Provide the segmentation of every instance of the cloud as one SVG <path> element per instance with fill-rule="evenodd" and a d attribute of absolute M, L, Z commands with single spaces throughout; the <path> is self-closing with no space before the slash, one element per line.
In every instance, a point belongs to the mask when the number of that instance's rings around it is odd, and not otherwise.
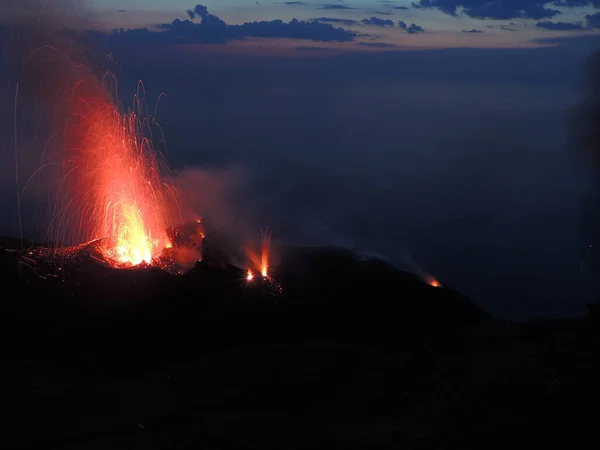
<path fill-rule="evenodd" d="M 483 33 L 483 31 L 481 30 L 476 29 L 472 29 L 470 30 L 462 30 L 463 33 Z"/>
<path fill-rule="evenodd" d="M 557 22 L 545 21 L 541 21 L 536 23 L 535 27 L 550 30 L 563 31 L 584 30 L 584 28 L 581 22 L 569 23 L 571 22 Z"/>
<path fill-rule="evenodd" d="M 361 22 L 366 25 L 384 26 L 394 26 L 394 22 L 392 20 L 388 19 L 383 19 L 376 17 L 372 17 L 369 19 L 363 19 Z"/>
<path fill-rule="evenodd" d="M 594 13 L 585 15 L 585 23 L 579 22 L 557 22 L 543 21 L 536 23 L 536 27 L 541 28 L 552 30 L 561 31 L 576 31 L 583 30 L 596 29 L 600 28 L 600 13 Z"/>
<path fill-rule="evenodd" d="M 186 11 L 188 15 L 192 20 L 196 18 L 197 17 L 204 19 L 209 15 L 207 7 L 202 5 L 196 5 L 194 8 Z"/>
<path fill-rule="evenodd" d="M 586 22 L 588 27 L 593 28 L 600 28 L 600 13 L 596 13 L 592 14 L 588 14 L 585 16 Z"/>
<path fill-rule="evenodd" d="M 413 23 L 412 22 L 410 26 L 406 26 L 408 25 L 403 21 L 401 19 L 398 23 L 399 27 L 404 30 L 408 33 L 410 34 L 414 34 L 424 32 L 424 29 L 420 26 L 417 25 Z"/>
<path fill-rule="evenodd" d="M 359 23 L 357 20 L 347 19 L 336 18 L 326 17 L 319 17 L 321 18 L 316 18 L 312 20 L 314 21 L 330 23 L 337 23 L 347 25 L 356 25 Z"/>
<path fill-rule="evenodd" d="M 352 10 L 356 8 L 347 5 L 337 4 L 326 4 L 322 6 L 318 9 L 338 10 Z"/>
<path fill-rule="evenodd" d="M 412 23 L 407 29 L 406 31 L 411 34 L 415 33 L 419 33 L 424 32 L 424 30 L 421 26 L 415 25 L 417 24 Z"/>
<path fill-rule="evenodd" d="M 408 10 L 409 8 L 405 6 L 398 6 L 393 4 L 396 2 L 389 0 L 378 0 L 378 3 L 384 4 L 387 7 L 398 10 Z"/>
<path fill-rule="evenodd" d="M 189 19 L 183 20 L 177 19 L 168 24 L 161 24 L 157 27 L 163 31 L 158 33 L 146 28 L 138 29 L 125 29 L 115 30 L 107 38 L 124 43 L 149 44 L 160 43 L 189 44 L 201 43 L 210 44 L 223 44 L 232 40 L 240 40 L 250 37 L 281 38 L 302 39 L 327 42 L 336 42 L 353 41 L 357 33 L 340 28 L 336 28 L 330 24 L 315 20 L 311 21 L 300 21 L 293 18 L 289 23 L 278 20 L 255 22 L 249 22 L 239 25 L 229 25 L 215 15 L 209 13 L 207 7 L 197 4 L 196 7 L 187 11 Z"/>
<path fill-rule="evenodd" d="M 296 52 L 297 51 L 301 51 L 312 52 L 316 51 L 320 52 L 322 51 L 326 52 L 330 52 L 334 51 L 334 49 L 327 47 L 323 47 L 303 46 L 299 46 L 295 47 Z"/>
<path fill-rule="evenodd" d="M 315 18 L 313 21 L 341 24 L 350 26 L 357 25 L 361 25 L 385 27 L 394 27 L 395 25 L 394 21 L 390 19 L 383 19 L 374 16 L 370 18 L 366 18 L 359 21 L 357 20 L 326 17 Z M 425 31 L 420 26 L 413 24 L 407 26 L 405 22 L 399 20 L 399 27 L 409 33 L 416 33 Z"/>
<path fill-rule="evenodd" d="M 506 20 L 516 18 L 528 18 L 538 20 L 551 18 L 561 13 L 560 11 L 547 5 L 564 6 L 579 6 L 597 3 L 600 4 L 597 0 L 588 1 L 584 3 L 584 0 L 569 0 L 556 2 L 552 3 L 545 0 L 498 0 L 494 1 L 482 0 L 419 0 L 419 3 L 412 3 L 413 7 L 420 8 L 435 8 L 449 15 L 457 16 L 461 8 L 466 15 L 472 18 Z"/>
<path fill-rule="evenodd" d="M 600 8 L 600 1 L 596 0 L 558 0 L 553 2 L 554 5 L 561 7 L 579 7 L 592 6 L 596 8 Z"/>
<path fill-rule="evenodd" d="M 379 48 L 393 48 L 398 47 L 394 44 L 384 43 L 380 42 L 372 43 L 364 42 L 362 42 L 358 45 L 365 46 Z"/>

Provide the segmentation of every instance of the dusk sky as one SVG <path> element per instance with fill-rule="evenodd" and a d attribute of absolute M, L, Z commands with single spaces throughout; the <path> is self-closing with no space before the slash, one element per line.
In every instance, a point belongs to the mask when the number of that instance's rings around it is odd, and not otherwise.
<path fill-rule="evenodd" d="M 385 256 L 400 267 L 414 270 L 415 264 L 472 298 L 490 312 L 503 317 L 524 317 L 539 313 L 560 316 L 582 312 L 597 279 L 588 268 L 600 244 L 588 247 L 600 228 L 600 202 L 592 201 L 594 179 L 576 156 L 579 144 L 571 118 L 586 92 L 581 88 L 587 58 L 600 47 L 600 12 L 584 0 L 564 0 L 545 4 L 535 0 L 419 0 L 417 7 L 404 0 L 274 2 L 262 0 L 150 0 L 89 0 L 94 14 L 87 10 L 82 20 L 60 11 L 76 43 L 87 42 L 102 62 L 97 66 L 117 74 L 119 101 L 128 108 L 142 79 L 151 107 L 161 98 L 156 114 L 166 142 L 168 163 L 186 181 L 199 211 L 226 226 L 240 227 L 240 216 L 248 220 L 247 229 L 270 228 L 280 241 L 301 245 L 341 245 Z M 21 179 L 28 179 L 38 167 L 45 140 L 28 130 L 24 139 L 31 139 L 31 161 L 20 161 Z M 7 211 L 14 210 L 14 168 L 9 163 L 0 177 L 0 200 Z M 8 213 L 0 224 L 0 234 L 15 235 L 17 215 Z M 12 112 L 15 92 L 8 90 L 0 112 Z M 9 143 L 14 135 L 12 118 L 0 123 Z M 39 214 L 39 204 L 30 201 L 31 215 Z M 36 234 L 36 220 L 23 222 Z M 14 158 L 13 146 L 5 146 L 2 150 Z"/>
<path fill-rule="evenodd" d="M 279 20 L 287 22 L 295 18 L 302 21 L 318 20 L 357 33 L 357 37 L 341 47 L 348 48 L 368 48 L 391 49 L 390 45 L 405 47 L 519 47 L 541 45 L 535 40 L 552 37 L 595 33 L 600 25 L 600 17 L 592 3 L 585 0 L 561 0 L 547 3 L 537 0 L 487 2 L 480 0 L 421 0 L 414 3 L 406 0 L 316 0 L 301 2 L 258 0 L 206 0 L 201 3 L 208 7 L 208 11 L 231 25 L 247 22 Z M 170 23 L 174 18 L 187 19 L 185 11 L 193 7 L 187 0 L 89 0 L 98 15 L 99 26 L 108 27 L 150 27 L 162 23 Z M 361 43 L 378 43 L 377 47 L 355 45 Z M 407 25 L 403 29 L 399 24 L 400 20 Z"/>

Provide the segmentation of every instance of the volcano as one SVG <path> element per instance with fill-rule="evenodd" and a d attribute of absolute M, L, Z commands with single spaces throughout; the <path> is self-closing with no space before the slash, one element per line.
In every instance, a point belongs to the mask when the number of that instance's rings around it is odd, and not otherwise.
<path fill-rule="evenodd" d="M 543 443 L 572 441 L 572 429 L 578 437 L 593 429 L 588 409 L 599 396 L 595 387 L 599 371 L 597 367 L 598 327 L 588 319 L 511 324 L 496 320 L 464 296 L 448 287 L 435 287 L 378 259 L 367 259 L 341 248 L 276 248 L 282 256 L 268 278 L 257 275 L 249 282 L 246 270 L 207 256 L 179 276 L 158 266 L 116 268 L 98 261 L 97 241 L 70 250 L 71 259 L 46 260 L 38 246 L 22 251 L 18 240 L 1 239 L 0 273 L 3 295 L 0 304 L 0 349 L 3 368 L 2 407 L 8 418 L 1 442 L 5 448 L 150 448 L 223 448 L 245 448 L 250 439 L 262 448 L 276 449 L 295 435 L 293 448 L 329 448 L 335 441 L 345 448 L 388 448 L 417 443 L 419 448 L 480 448 L 511 449 L 516 435 Z M 216 247 L 206 254 L 223 254 Z M 62 269 L 50 277 L 50 268 Z M 442 434 L 428 433 L 432 426 Z"/>
<path fill-rule="evenodd" d="M 145 341 L 160 341 L 151 362 L 139 360 L 139 353 L 134 351 L 126 360 L 133 365 L 154 364 L 160 347 L 168 356 L 171 346 L 184 347 L 193 342 L 202 347 L 259 339 L 279 340 L 307 336 L 321 336 L 373 340 L 387 346 L 401 346 L 440 331 L 493 320 L 491 316 L 465 297 L 450 288 L 436 288 L 384 261 L 362 258 L 348 250 L 336 248 L 301 248 L 283 247 L 275 250 L 283 256 L 270 277 L 256 276 L 249 280 L 246 269 L 229 264 L 222 251 L 209 239 L 203 239 L 202 257 L 187 271 L 165 256 L 162 264 L 139 266 L 128 269 L 116 268 L 102 261 L 102 241 L 94 241 L 75 247 L 55 250 L 35 246 L 23 251 L 15 249 L 14 241 L 5 238 L 1 255 L 2 267 L 0 271 L 6 292 L 15 292 L 1 303 L 2 315 L 10 329 L 27 318 L 35 323 L 17 327 L 16 333 L 33 327 L 35 332 L 28 331 L 21 342 L 48 343 L 52 335 L 67 333 L 80 344 L 91 329 L 104 336 L 101 343 L 105 349 L 115 345 L 117 355 Z M 174 249 L 197 244 L 178 228 L 179 239 Z M 87 350 L 88 357 L 100 364 Z M 123 329 L 115 324 L 127 322 Z M 107 330 L 98 332 L 100 324 Z"/>

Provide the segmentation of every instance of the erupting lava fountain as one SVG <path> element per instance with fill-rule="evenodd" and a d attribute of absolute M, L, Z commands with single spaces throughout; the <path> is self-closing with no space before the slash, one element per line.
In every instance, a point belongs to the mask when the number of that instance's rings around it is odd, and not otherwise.
<path fill-rule="evenodd" d="M 254 267 L 249 269 L 248 267 L 246 279 L 251 282 L 254 278 L 253 268 L 264 278 L 270 278 L 269 271 L 270 273 L 270 262 L 271 252 L 270 248 L 271 244 L 271 232 L 265 229 L 261 231 L 261 250 L 259 255 L 249 246 L 246 247 L 246 254 L 250 263 Z"/>
<path fill-rule="evenodd" d="M 267 277 L 269 270 L 270 252 L 270 248 L 271 234 L 269 230 L 265 230 L 260 234 L 262 234 L 261 247 L 261 273 L 263 277 Z"/>
<path fill-rule="evenodd" d="M 101 239 L 100 249 L 107 263 L 115 267 L 127 267 L 153 263 L 170 244 L 166 229 L 172 225 L 170 220 L 180 209 L 180 192 L 171 182 L 166 165 L 160 153 L 155 151 L 152 141 L 152 127 L 156 123 L 144 112 L 143 85 L 139 83 L 133 111 L 123 114 L 112 100 L 104 80 L 100 86 L 86 79 L 80 82 L 66 94 L 69 99 L 69 114 L 64 129 L 64 151 L 60 159 L 61 175 L 54 202 L 52 221 L 55 238 L 72 244 Z"/>

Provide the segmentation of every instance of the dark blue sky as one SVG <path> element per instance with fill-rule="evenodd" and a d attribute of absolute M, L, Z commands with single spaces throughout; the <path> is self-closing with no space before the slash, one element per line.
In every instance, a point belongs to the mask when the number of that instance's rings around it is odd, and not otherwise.
<path fill-rule="evenodd" d="M 585 271 L 587 245 L 581 231 L 583 198 L 591 183 L 585 170 L 575 159 L 567 121 L 567 113 L 582 97 L 577 82 L 583 74 L 585 57 L 600 43 L 593 39 L 577 39 L 546 49 L 463 49 L 378 53 L 313 54 L 300 58 L 216 50 L 211 46 L 195 46 L 167 54 L 155 50 L 140 51 L 138 45 L 123 52 L 123 85 L 133 89 L 136 78 L 143 79 L 151 95 L 168 94 L 159 109 L 159 119 L 165 131 L 171 162 L 196 184 L 193 168 L 206 167 L 223 177 L 217 190 L 203 178 L 197 192 L 209 192 L 211 213 L 249 217 L 256 227 L 271 226 L 275 235 L 289 242 L 346 245 L 387 256 L 401 266 L 412 267 L 411 259 L 446 283 L 468 294 L 488 310 L 505 317 L 526 317 L 534 314 L 563 315 L 581 312 L 590 298 L 590 279 Z"/>

